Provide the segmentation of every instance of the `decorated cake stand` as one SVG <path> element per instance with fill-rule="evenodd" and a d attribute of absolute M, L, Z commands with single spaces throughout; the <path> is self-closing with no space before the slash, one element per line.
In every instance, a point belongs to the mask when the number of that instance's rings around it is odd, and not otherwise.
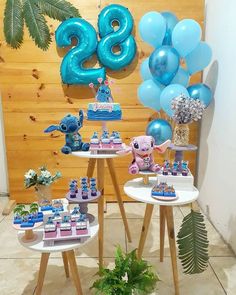
<path fill-rule="evenodd" d="M 172 142 L 168 148 L 171 150 L 175 151 L 175 162 L 177 162 L 181 163 L 183 159 L 183 153 L 186 151 L 195 151 L 197 150 L 197 146 L 189 144 L 190 145 L 184 146 L 180 146 L 174 145 Z"/>
<path fill-rule="evenodd" d="M 76 198 L 71 198 L 70 193 L 69 191 L 66 195 L 66 198 L 69 202 L 71 204 L 79 204 L 80 209 L 80 213 L 82 214 L 86 214 L 88 219 L 90 223 L 94 221 L 94 216 L 88 213 L 88 203 L 97 200 L 101 195 L 100 191 L 97 191 L 97 195 L 95 196 L 91 196 L 91 193 L 89 189 L 88 197 L 87 199 L 83 199 L 82 196 L 82 191 L 80 187 L 78 190 L 78 193 L 76 194 Z"/>
<path fill-rule="evenodd" d="M 12 224 L 13 228 L 17 230 L 22 232 L 21 239 L 23 243 L 28 243 L 36 241 L 38 237 L 37 233 L 33 231 L 35 229 L 39 227 L 44 223 L 42 222 L 36 222 L 33 227 L 24 227 L 24 228 L 19 225 L 21 224 Z"/>

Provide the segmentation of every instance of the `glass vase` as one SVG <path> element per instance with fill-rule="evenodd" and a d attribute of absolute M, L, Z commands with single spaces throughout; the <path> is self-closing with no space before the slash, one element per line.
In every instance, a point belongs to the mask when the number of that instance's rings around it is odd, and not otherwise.
<path fill-rule="evenodd" d="M 189 128 L 188 124 L 177 124 L 174 129 L 173 140 L 174 145 L 179 146 L 185 146 L 189 145 Z"/>
<path fill-rule="evenodd" d="M 35 190 L 37 199 L 39 206 L 46 206 L 51 204 L 52 197 L 51 186 L 49 185 L 41 185 L 39 184 L 35 186 Z"/>

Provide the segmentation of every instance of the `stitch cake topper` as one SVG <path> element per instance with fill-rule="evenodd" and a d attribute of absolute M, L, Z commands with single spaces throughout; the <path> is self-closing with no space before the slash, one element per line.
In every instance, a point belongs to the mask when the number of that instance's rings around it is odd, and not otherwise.
<path fill-rule="evenodd" d="M 101 78 L 99 78 L 97 79 L 100 85 L 96 93 L 95 97 L 97 102 L 113 102 L 113 98 L 111 94 L 111 91 L 109 85 L 113 84 L 113 83 L 112 79 L 111 81 L 105 80 L 103 84 L 102 85 L 103 79 Z M 94 89 L 95 84 L 91 83 L 89 85 L 90 88 Z"/>

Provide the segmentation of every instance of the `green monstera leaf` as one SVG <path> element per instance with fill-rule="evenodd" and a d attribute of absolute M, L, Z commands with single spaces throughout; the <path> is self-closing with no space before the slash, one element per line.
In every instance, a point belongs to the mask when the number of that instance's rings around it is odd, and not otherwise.
<path fill-rule="evenodd" d="M 180 230 L 178 234 L 178 240 L 177 240 L 179 251 L 179 257 L 181 261 L 182 265 L 184 269 L 184 273 L 189 274 L 194 274 L 203 272 L 207 268 L 209 259 L 208 252 L 208 246 L 209 242 L 208 241 L 206 228 L 204 222 L 204 216 L 199 212 L 197 212 L 192 210 L 188 215 L 184 217 Z"/>

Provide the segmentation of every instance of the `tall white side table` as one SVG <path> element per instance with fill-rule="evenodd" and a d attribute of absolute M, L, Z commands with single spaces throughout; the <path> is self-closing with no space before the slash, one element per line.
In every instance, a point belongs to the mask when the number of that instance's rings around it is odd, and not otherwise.
<path fill-rule="evenodd" d="M 87 171 L 87 177 L 90 179 L 93 175 L 96 163 L 97 163 L 97 176 L 98 188 L 101 193 L 101 197 L 98 200 L 98 213 L 99 231 L 98 235 L 99 251 L 99 262 L 100 268 L 103 264 L 103 243 L 104 237 L 103 239 L 104 225 L 104 166 L 106 160 L 108 168 L 112 181 L 115 193 L 120 210 L 124 225 L 127 237 L 129 242 L 131 242 L 131 236 L 126 215 L 123 202 L 120 191 L 116 173 L 113 159 L 123 155 L 111 154 L 93 154 L 89 151 L 86 152 L 80 151 L 77 152 L 72 152 L 72 155 L 77 157 L 88 158 L 89 160 Z"/>
<path fill-rule="evenodd" d="M 18 239 L 21 245 L 31 250 L 41 252 L 41 258 L 39 271 L 37 285 L 35 295 L 41 295 L 46 270 L 50 254 L 56 252 L 61 252 L 63 260 L 66 277 L 69 277 L 69 267 L 78 295 L 83 295 L 82 289 L 81 285 L 77 266 L 75 256 L 74 250 L 84 245 L 93 239 L 97 235 L 99 228 L 99 226 L 96 219 L 94 219 L 93 223 L 90 224 L 90 237 L 83 241 L 77 240 L 70 240 L 54 242 L 56 243 L 52 246 L 45 246 L 43 239 L 43 229 L 38 229 L 34 231 L 37 238 L 34 242 L 25 242 L 22 238 L 24 231 L 18 231 Z"/>
<path fill-rule="evenodd" d="M 175 289 L 175 294 L 179 295 L 179 286 L 177 265 L 177 261 L 176 246 L 174 225 L 173 210 L 173 206 L 188 204 L 194 202 L 198 198 L 199 192 L 195 187 L 192 191 L 177 191 L 178 199 L 171 201 L 161 201 L 154 199 L 151 195 L 151 188 L 155 185 L 157 181 L 156 177 L 149 178 L 149 183 L 144 184 L 143 178 L 137 178 L 127 182 L 124 186 L 124 191 L 126 195 L 140 202 L 146 203 L 146 209 L 144 217 L 142 229 L 140 237 L 137 255 L 141 259 L 143 251 L 149 227 L 153 211 L 154 205 L 160 205 L 160 261 L 163 262 L 164 256 L 164 248 L 165 226 L 167 223 L 167 229 L 169 240 L 169 244 L 171 256 L 173 276 L 174 283 Z"/>

